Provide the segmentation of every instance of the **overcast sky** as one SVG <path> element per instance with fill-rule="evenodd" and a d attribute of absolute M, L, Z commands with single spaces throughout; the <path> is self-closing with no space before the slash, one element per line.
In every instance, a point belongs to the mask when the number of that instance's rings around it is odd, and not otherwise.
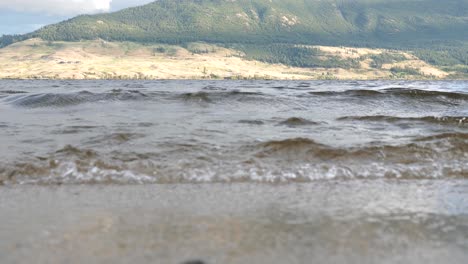
<path fill-rule="evenodd" d="M 81 14 L 88 14 L 117 11 L 123 8 L 140 5 L 154 1 L 155 0 L 0 0 L 0 35 L 5 34 L 18 34 L 27 33 L 37 29 L 45 25 L 58 22 L 71 17 Z"/>

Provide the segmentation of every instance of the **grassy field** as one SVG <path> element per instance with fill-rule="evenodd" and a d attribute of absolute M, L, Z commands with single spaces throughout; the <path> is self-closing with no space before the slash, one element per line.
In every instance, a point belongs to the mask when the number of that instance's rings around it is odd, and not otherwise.
<path fill-rule="evenodd" d="M 301 49 L 312 49 L 313 61 L 320 66 L 310 67 L 296 67 L 276 62 L 263 61 L 259 51 L 229 48 L 199 42 L 180 45 L 156 44 L 146 45 L 129 42 L 108 42 L 101 40 L 74 42 L 54 42 L 37 39 L 31 39 L 0 49 L 0 78 L 29 79 L 365 79 L 444 79 L 455 75 L 451 68 L 438 68 L 419 59 L 412 53 L 392 50 L 320 46 L 295 46 Z"/>

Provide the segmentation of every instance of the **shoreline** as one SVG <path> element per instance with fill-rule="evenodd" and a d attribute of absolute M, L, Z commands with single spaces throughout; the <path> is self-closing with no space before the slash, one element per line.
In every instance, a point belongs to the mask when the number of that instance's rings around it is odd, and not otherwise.
<path fill-rule="evenodd" d="M 0 49 L 0 79 L 47 79 L 72 80 L 91 79 L 95 80 L 118 79 L 132 80 L 193 79 L 205 80 L 209 79 L 286 80 L 427 80 L 467 79 L 468 75 L 455 67 L 447 68 L 432 65 L 420 59 L 409 51 L 347 47 L 317 46 L 306 46 L 318 51 L 320 56 L 315 58 L 322 62 L 307 67 L 280 62 L 271 62 L 259 59 L 242 51 L 206 43 L 193 43 L 186 47 L 174 45 L 160 44 L 145 45 L 127 42 L 107 42 L 100 40 L 77 42 L 49 42 L 39 39 L 29 39 Z M 207 52 L 200 52 L 201 47 Z"/>
<path fill-rule="evenodd" d="M 130 185 L 0 186 L 0 238 L 0 252 L 9 252 L 0 256 L 0 263 L 126 263 L 133 261 L 140 263 L 182 263 L 189 260 L 200 260 L 206 263 L 344 263 L 392 263 L 396 261 L 414 263 L 437 263 L 450 258 L 452 263 L 464 263 L 468 257 L 466 249 L 466 222 L 468 214 L 467 196 L 468 184 L 463 180 L 437 181 L 421 180 L 392 181 L 388 180 L 328 181 L 300 184 L 271 185 L 254 183 L 220 184 Z"/>
<path fill-rule="evenodd" d="M 19 78 L 13 77 L 15 78 L 0 78 L 0 81 L 5 81 L 9 80 L 18 81 L 29 81 L 33 80 L 50 81 L 345 81 L 388 81 L 438 81 L 468 81 L 468 78 L 434 78 L 422 78 L 418 79 L 406 78 L 391 78 L 369 79 L 273 79 L 251 78 L 236 79 L 228 78 L 194 78 L 190 77 L 184 78 L 177 78 L 147 79 L 121 78 L 111 78 L 107 79 L 103 78 L 91 79 L 93 78 L 85 79 L 61 78 Z"/>

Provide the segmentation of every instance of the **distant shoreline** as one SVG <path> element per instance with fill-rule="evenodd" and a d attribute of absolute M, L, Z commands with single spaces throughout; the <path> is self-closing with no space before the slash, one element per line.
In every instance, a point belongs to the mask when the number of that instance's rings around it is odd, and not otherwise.
<path fill-rule="evenodd" d="M 256 79 L 252 78 L 237 79 L 223 78 L 214 79 L 192 78 L 187 77 L 187 78 L 161 79 L 134 79 L 130 78 L 126 79 L 124 78 L 102 79 L 70 79 L 61 78 L 63 79 L 51 78 L 0 78 L 0 81 L 6 81 L 10 80 L 15 81 L 29 81 L 33 80 L 50 81 L 468 81 L 468 78 L 450 79 L 432 79 L 428 78 L 424 79 L 402 79 L 404 78 L 396 79 L 385 78 L 375 79 L 264 79 L 260 78 Z"/>
<path fill-rule="evenodd" d="M 330 65 L 326 67 L 300 67 L 257 60 L 240 51 L 211 44 L 197 42 L 182 46 L 161 44 L 144 45 L 131 42 L 107 42 L 100 40 L 76 42 L 51 42 L 38 39 L 31 39 L 0 49 L 0 79 L 10 79 L 32 80 L 36 79 L 53 80 L 468 80 L 468 75 L 463 72 L 446 71 L 421 60 L 409 52 L 381 49 L 320 46 L 302 46 L 301 49 L 311 49 L 318 64 Z"/>

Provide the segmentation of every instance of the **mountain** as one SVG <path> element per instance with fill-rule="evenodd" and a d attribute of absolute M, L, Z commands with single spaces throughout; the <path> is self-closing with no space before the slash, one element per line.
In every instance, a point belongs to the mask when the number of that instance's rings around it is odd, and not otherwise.
<path fill-rule="evenodd" d="M 234 54 L 244 59 L 303 68 L 316 68 L 354 70 L 387 70 L 383 75 L 400 76 L 402 72 L 407 75 L 420 76 L 421 70 L 407 69 L 407 65 L 398 65 L 402 60 L 401 56 L 395 56 L 396 49 L 416 58 L 445 72 L 447 76 L 464 78 L 468 77 L 468 0 L 265 0 L 159 0 L 146 5 L 126 9 L 112 13 L 93 15 L 82 15 L 60 23 L 49 25 L 29 34 L 12 36 L 4 36 L 0 38 L 0 48 L 22 41 L 40 39 L 50 43 L 41 47 L 57 50 L 66 44 L 55 45 L 56 42 L 65 42 L 76 43 L 96 40 L 105 42 L 122 43 L 130 42 L 148 46 L 147 50 L 158 49 L 158 44 L 177 46 L 194 54 L 204 54 L 210 51 L 189 48 L 194 43 L 205 43 L 228 49 Z M 391 49 L 390 53 L 383 51 L 350 56 L 346 54 L 332 56 L 316 46 L 368 48 L 377 49 Z M 396 71 L 389 71 L 394 66 Z"/>
<path fill-rule="evenodd" d="M 178 43 L 200 41 L 215 43 L 250 43 L 254 44 L 281 43 L 345 45 L 391 47 L 416 47 L 441 42 L 468 41 L 468 0 L 290 0 L 160 0 L 149 4 L 108 14 L 84 15 L 56 24 L 45 27 L 26 36 L 30 38 L 37 37 L 47 40 L 77 41 L 82 40 L 102 39 L 110 41 L 131 41 L 143 43 Z"/>

